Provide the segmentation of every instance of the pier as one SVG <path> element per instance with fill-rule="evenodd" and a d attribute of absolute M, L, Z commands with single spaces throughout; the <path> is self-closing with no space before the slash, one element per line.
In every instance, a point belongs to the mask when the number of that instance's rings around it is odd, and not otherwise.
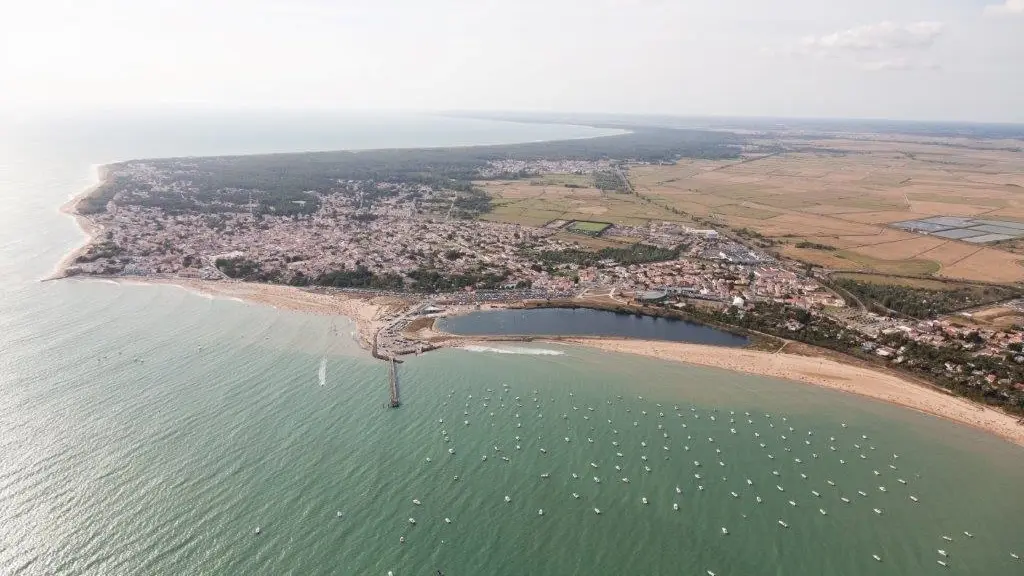
<path fill-rule="evenodd" d="M 397 365 L 395 359 L 391 358 L 389 362 L 390 401 L 390 408 L 396 408 L 400 406 L 400 399 L 397 372 Z"/>

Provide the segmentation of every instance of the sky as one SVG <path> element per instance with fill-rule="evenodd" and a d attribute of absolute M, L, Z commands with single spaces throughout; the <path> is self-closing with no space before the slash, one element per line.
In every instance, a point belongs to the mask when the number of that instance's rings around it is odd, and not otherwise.
<path fill-rule="evenodd" d="M 174 0 L 0 0 L 0 111 L 178 107 L 434 111 L 443 110 L 646 113 L 689 115 L 873 118 L 921 120 L 1024 122 L 1024 0 Z"/>

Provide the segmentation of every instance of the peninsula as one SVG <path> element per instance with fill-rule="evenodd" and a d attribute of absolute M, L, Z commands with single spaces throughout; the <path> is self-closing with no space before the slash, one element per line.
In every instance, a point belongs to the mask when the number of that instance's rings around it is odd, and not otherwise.
<path fill-rule="evenodd" d="M 859 379 L 867 366 L 956 395 L 1018 415 L 1024 413 L 1024 302 L 1018 281 L 1024 280 L 1017 243 L 1024 240 L 1024 202 L 1013 193 L 1024 181 L 1007 171 L 1006 162 L 1018 162 L 1024 135 L 995 132 L 950 133 L 946 128 L 876 127 L 870 132 L 832 126 L 709 126 L 683 129 L 658 119 L 629 123 L 605 119 L 581 123 L 624 129 L 624 134 L 581 140 L 460 148 L 131 160 L 102 167 L 102 181 L 68 207 L 90 235 L 89 242 L 63 262 L 59 276 L 98 276 L 171 283 L 287 307 L 348 315 L 358 322 L 363 343 L 385 358 L 463 343 L 462 339 L 432 330 L 433 317 L 488 307 L 557 306 L 588 307 L 696 320 L 753 336 L 755 346 L 777 350 L 793 342 L 857 365 Z M 939 409 L 850 387 L 845 388 L 1015 436 L 1003 413 L 998 427 Z M 971 210 L 933 190 L 943 184 L 974 192 L 973 206 L 998 205 L 998 210 Z M 603 340 L 593 346 L 650 355 L 652 348 Z M 970 164 L 974 180 L 949 179 Z M 812 381 L 774 367 L 760 372 Z M 929 158 L 947 158 L 940 169 Z"/>

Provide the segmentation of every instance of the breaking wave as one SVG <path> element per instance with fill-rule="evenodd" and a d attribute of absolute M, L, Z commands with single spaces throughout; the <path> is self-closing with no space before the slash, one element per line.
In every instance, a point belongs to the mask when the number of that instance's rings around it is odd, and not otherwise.
<path fill-rule="evenodd" d="M 463 346 L 466 351 L 475 352 L 506 354 L 529 355 L 549 355 L 551 356 L 564 355 L 564 351 L 538 348 L 530 348 L 516 347 L 500 348 L 476 345 Z"/>

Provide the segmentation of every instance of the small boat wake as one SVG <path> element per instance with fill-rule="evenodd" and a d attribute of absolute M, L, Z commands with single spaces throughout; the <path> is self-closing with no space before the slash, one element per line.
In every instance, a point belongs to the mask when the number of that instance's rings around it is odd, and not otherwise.
<path fill-rule="evenodd" d="M 563 351 L 539 348 L 511 347 L 502 348 L 477 345 L 469 345 L 462 348 L 468 352 L 485 353 L 507 354 L 524 355 L 534 355 L 557 356 L 564 355 Z"/>
<path fill-rule="evenodd" d="M 318 377 L 319 385 L 324 386 L 326 382 L 326 376 L 327 360 L 325 356 L 321 360 L 319 368 Z"/>

